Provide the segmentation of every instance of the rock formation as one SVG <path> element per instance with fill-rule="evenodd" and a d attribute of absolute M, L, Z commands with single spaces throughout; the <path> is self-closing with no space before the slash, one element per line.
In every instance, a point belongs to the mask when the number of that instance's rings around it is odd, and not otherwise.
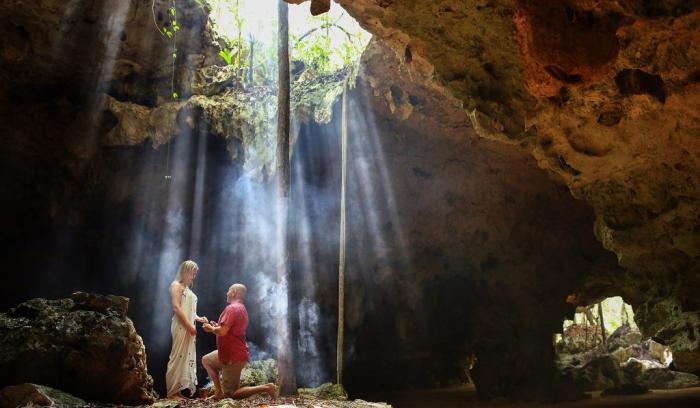
<path fill-rule="evenodd" d="M 49 300 L 37 298 L 27 301 L 0 315 L 0 367 L 1 371 L 0 384 L 17 384 L 31 382 L 50 386 L 91 401 L 131 404 L 151 403 L 158 397 L 153 390 L 153 380 L 147 371 L 145 349 L 141 338 L 137 333 L 130 319 L 126 316 L 129 299 L 116 296 L 107 296 L 78 292 L 67 299 Z M 25 393 L 16 390 L 8 394 Z"/>

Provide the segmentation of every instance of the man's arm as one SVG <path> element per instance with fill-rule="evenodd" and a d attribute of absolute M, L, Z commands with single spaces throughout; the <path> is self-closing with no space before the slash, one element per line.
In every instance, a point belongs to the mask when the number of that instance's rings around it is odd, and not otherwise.
<path fill-rule="evenodd" d="M 216 335 L 217 336 L 225 336 L 228 332 L 229 331 L 231 326 L 229 325 L 220 325 L 217 323 L 211 322 L 213 323 L 207 323 L 203 324 L 203 330 L 206 332 L 212 333 Z"/>

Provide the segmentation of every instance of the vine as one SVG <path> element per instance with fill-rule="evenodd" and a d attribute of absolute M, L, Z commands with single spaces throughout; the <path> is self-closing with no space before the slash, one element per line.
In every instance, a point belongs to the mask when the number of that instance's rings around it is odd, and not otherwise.
<path fill-rule="evenodd" d="M 177 35 L 180 28 L 177 21 L 177 15 L 176 0 L 167 0 L 167 10 L 168 22 L 163 25 L 163 27 L 159 27 L 156 15 L 156 0 L 152 0 L 152 13 L 154 25 L 161 36 L 166 39 L 172 41 L 171 63 L 170 96 L 173 100 L 178 100 L 179 96 L 175 89 L 175 81 L 177 54 Z M 171 182 L 172 178 L 169 171 L 170 159 L 170 139 L 166 143 L 167 148 L 164 180 L 167 186 Z"/>
<path fill-rule="evenodd" d="M 168 23 L 164 24 L 163 27 L 159 27 L 156 16 L 156 0 L 152 0 L 152 9 L 153 21 L 158 31 L 163 37 L 172 41 L 172 50 L 171 54 L 172 58 L 172 72 L 170 80 L 170 95 L 173 100 L 179 99 L 179 95 L 175 90 L 175 78 L 177 55 L 177 42 L 178 32 L 180 29 L 177 19 L 177 15 L 176 0 L 167 0 L 167 9 Z"/>

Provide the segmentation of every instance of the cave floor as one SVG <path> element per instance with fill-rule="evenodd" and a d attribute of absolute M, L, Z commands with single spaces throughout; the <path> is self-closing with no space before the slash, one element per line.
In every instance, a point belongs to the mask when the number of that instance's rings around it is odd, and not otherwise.
<path fill-rule="evenodd" d="M 554 404 L 487 402 L 479 401 L 473 386 L 464 386 L 442 389 L 379 393 L 362 397 L 374 401 L 383 401 L 389 403 L 395 408 L 424 408 L 429 407 L 454 408 L 458 407 L 481 408 L 514 407 L 522 408 L 537 407 L 549 407 L 556 406 L 576 408 L 581 407 L 614 407 L 618 408 L 633 407 L 689 407 L 696 408 L 700 407 L 700 387 L 675 390 L 652 390 L 648 394 L 631 396 L 601 396 L 599 392 L 593 392 L 591 398 L 579 401 Z"/>

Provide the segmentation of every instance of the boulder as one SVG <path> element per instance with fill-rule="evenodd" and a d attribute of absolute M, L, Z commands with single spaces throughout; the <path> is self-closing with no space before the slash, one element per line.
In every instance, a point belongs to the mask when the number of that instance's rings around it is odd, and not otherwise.
<path fill-rule="evenodd" d="M 65 299 L 51 300 L 39 298 L 28 300 L 0 315 L 0 384 L 38 383 L 60 389 L 90 401 L 95 401 L 126 404 L 152 403 L 158 397 L 153 388 L 153 380 L 147 371 L 145 348 L 131 321 L 126 315 L 128 298 L 78 292 Z"/>
<path fill-rule="evenodd" d="M 622 347 L 623 348 L 638 344 L 642 341 L 642 334 L 637 330 L 632 329 L 628 324 L 624 324 L 616 329 L 609 337 L 607 341 L 608 350 L 612 351 Z"/>
<path fill-rule="evenodd" d="M 626 362 L 622 363 L 621 366 L 623 372 L 625 383 L 632 384 L 639 384 L 641 383 L 639 379 L 644 372 L 651 369 L 656 369 L 665 368 L 664 365 L 656 361 L 633 358 L 629 358 Z"/>
<path fill-rule="evenodd" d="M 653 359 L 667 366 L 669 365 L 672 360 L 672 355 L 671 351 L 669 347 L 661 344 L 651 339 L 646 339 L 642 344 L 645 350 L 647 350 Z"/>
<path fill-rule="evenodd" d="M 62 407 L 66 406 L 75 407 L 88 405 L 85 401 L 69 394 L 49 387 L 30 383 L 20 384 L 21 385 L 6 386 L 0 390 L 0 407 L 7 407 L 9 408 L 29 406 L 55 406 Z"/>
<path fill-rule="evenodd" d="M 571 371 L 575 382 L 581 385 L 585 391 L 602 390 L 618 387 L 623 383 L 623 373 L 617 360 L 609 355 L 603 355 L 593 359 L 581 367 L 574 367 Z"/>
<path fill-rule="evenodd" d="M 648 354 L 641 345 L 637 344 L 626 347 L 621 347 L 616 350 L 610 354 L 621 364 L 627 362 L 631 358 L 635 358 L 640 360 L 648 358 Z"/>
<path fill-rule="evenodd" d="M 675 389 L 695 387 L 700 386 L 700 378 L 694 374 L 683 372 L 673 371 L 667 368 L 663 367 L 661 368 L 651 368 L 645 371 L 639 376 L 638 381 L 639 384 L 651 389 Z"/>

